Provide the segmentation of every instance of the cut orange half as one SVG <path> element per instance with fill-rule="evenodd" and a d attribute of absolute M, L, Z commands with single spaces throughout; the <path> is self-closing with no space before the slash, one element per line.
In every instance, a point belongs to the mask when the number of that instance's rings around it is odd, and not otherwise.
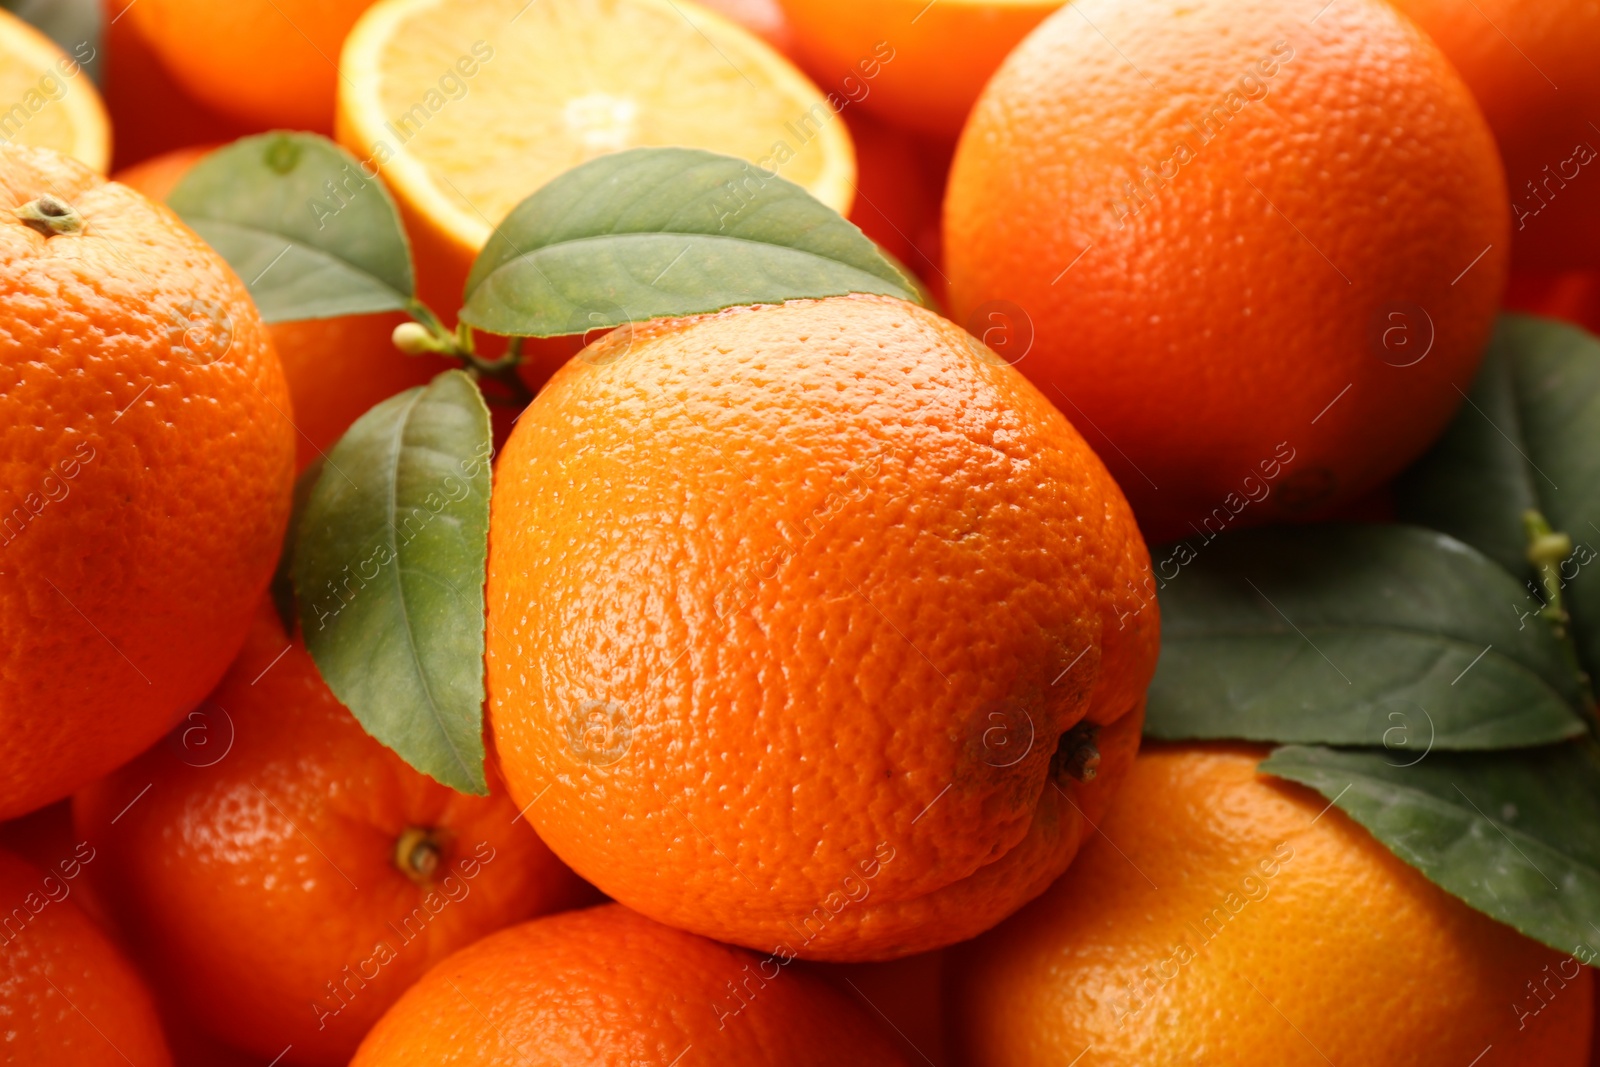
<path fill-rule="evenodd" d="M 687 0 L 379 0 L 359 21 L 343 47 L 336 126 L 340 141 L 384 177 L 400 203 L 416 249 L 420 295 L 444 315 L 455 312 L 469 264 L 497 224 L 517 203 L 560 173 L 607 152 L 642 146 L 691 146 L 747 159 L 802 186 L 843 214 L 851 208 L 856 168 L 849 136 L 829 99 L 785 58 L 747 30 Z"/>
<path fill-rule="evenodd" d="M 101 97 L 78 60 L 92 57 L 92 46 L 85 41 L 81 56 L 69 56 L 51 40 L 12 14 L 0 9 L 0 141 L 48 148 L 74 157 L 103 174 L 110 162 L 110 125 Z"/>

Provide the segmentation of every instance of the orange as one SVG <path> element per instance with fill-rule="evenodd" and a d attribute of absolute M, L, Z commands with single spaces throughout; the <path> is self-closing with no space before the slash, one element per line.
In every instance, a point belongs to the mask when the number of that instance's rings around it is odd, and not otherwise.
<path fill-rule="evenodd" d="M 939 946 L 980 932 L 1040 892 L 1066 867 L 1136 746 L 1159 630 L 1146 550 L 1119 493 L 1085 442 L 1028 382 L 963 331 L 926 310 L 891 298 L 854 296 L 742 309 L 612 331 L 559 370 L 520 418 L 497 463 L 490 527 L 487 654 L 490 719 L 510 794 L 557 854 L 609 895 L 661 922 L 753 948 L 824 959 L 892 958 Z"/>
<path fill-rule="evenodd" d="M 329 691 L 299 640 L 288 641 L 272 611 L 264 607 L 237 662 L 217 689 L 160 745 L 76 796 L 77 829 L 103 856 L 93 871 L 119 923 L 159 985 L 191 1023 L 262 1058 L 297 1064 L 344 1064 L 369 1026 L 432 964 L 496 928 L 587 899 L 589 892 L 541 843 L 500 789 L 486 797 L 468 797 L 433 782 L 368 735 Z"/>
<path fill-rule="evenodd" d="M 175 82 L 206 106 L 256 129 L 287 127 L 332 132 L 339 49 L 350 29 L 373 0 L 201 0 L 138 0 L 125 6 L 126 16 Z"/>
<path fill-rule="evenodd" d="M 77 880 L 97 859 L 94 848 L 63 854 L 48 868 L 42 870 L 8 852 L 0 851 L 0 1013 L 4 1063 L 39 1067 L 170 1067 L 171 1060 L 151 995 L 131 965 L 72 899 Z"/>
<path fill-rule="evenodd" d="M 116 133 L 112 163 L 117 171 L 156 155 L 193 144 L 230 141 L 250 131 L 239 122 L 216 114 L 187 95 L 169 76 L 129 17 L 120 17 L 129 8 L 129 0 L 102 0 L 103 55 L 100 73 L 106 107 Z"/>
<path fill-rule="evenodd" d="M 381 173 L 399 203 L 416 251 L 419 296 L 447 320 L 459 306 L 469 266 L 495 226 L 517 203 L 556 176 L 601 154 L 639 146 L 680 145 L 742 157 L 808 189 L 829 206 L 848 213 L 855 167 L 850 140 L 831 103 L 788 60 L 746 29 L 708 9 L 674 0 L 379 0 L 353 29 L 342 53 L 337 125 L 339 141 Z"/>
<path fill-rule="evenodd" d="M 903 1067 L 907 1062 L 863 1011 L 818 980 L 791 968 L 792 961 L 757 956 L 663 926 L 615 904 L 541 919 L 497 933 L 445 960 L 416 984 L 374 1028 L 352 1062 L 352 1067 L 424 1067 L 447 1062 L 454 1067 L 492 1067 L 513 1063 L 629 1067 L 633 1064 L 790 1067 Z"/>
<path fill-rule="evenodd" d="M 71 155 L 103 174 L 110 163 L 111 141 L 109 120 L 101 97 L 81 64 L 95 58 L 95 47 L 85 40 L 69 56 L 50 39 L 8 11 L 0 10 L 0 113 L 0 142 L 36 146 Z"/>
<path fill-rule="evenodd" d="M 946 971 L 956 1030 L 973 1067 L 1029 1067 L 1081 1060 L 1083 1066 L 1222 1063 L 1244 1067 L 1322 1067 L 1345 1064 L 1577 1067 L 1587 1062 L 1592 1019 L 1590 971 L 1474 910 L 1409 867 L 1316 792 L 1257 774 L 1264 747 L 1157 747 L 1139 755 L 1120 799 L 1070 872 L 1032 905 L 957 953 Z"/>
<path fill-rule="evenodd" d="M 8 738 L 0 763 L 0 819 L 47 804 L 132 757 L 159 737 L 215 684 L 240 645 L 277 559 L 290 506 L 294 444 L 283 370 L 243 285 L 219 257 L 170 213 L 120 184 L 105 182 L 81 164 L 45 150 L 0 147 L 0 187 L 7 209 L 0 220 L 0 714 L 0 731 Z M 14 213 L 18 208 L 42 217 L 30 226 Z"/>
<path fill-rule="evenodd" d="M 946 140 L 956 137 L 981 90 L 1009 52 L 1043 20 L 1062 5 L 1062 0 L 882 0 L 867 4 L 844 0 L 781 0 L 803 65 L 827 88 L 838 91 L 868 111 L 892 123 Z"/>
<path fill-rule="evenodd" d="M 1552 270 L 1600 266 L 1600 127 L 1600 65 L 1594 61 L 1600 46 L 1600 5 L 1591 0 L 1392 0 L 1395 6 L 1415 20 L 1450 58 L 1481 106 L 1498 143 L 1507 174 L 1513 220 L 1513 253 L 1518 270 Z"/>
<path fill-rule="evenodd" d="M 395 326 L 410 319 L 400 312 L 274 323 L 269 328 L 288 382 L 294 413 L 297 470 L 326 454 L 355 420 L 378 402 L 414 386 L 424 384 L 456 363 L 437 355 L 407 356 L 397 351 L 390 339 Z M 193 146 L 149 159 L 113 177 L 154 199 L 163 201 L 187 171 L 216 146 Z"/>
<path fill-rule="evenodd" d="M 1111 467 L 1152 541 L 1295 516 L 1356 498 L 1402 468 L 1438 435 L 1469 388 L 1504 286 L 1509 226 L 1504 183 L 1491 135 L 1469 93 L 1435 45 L 1381 0 L 1329 4 L 1315 19 L 1289 0 L 1152 0 L 1138 4 L 1075 3 L 1046 21 L 1011 55 L 984 92 L 958 147 L 945 202 L 945 251 L 952 316 L 964 325 L 998 312 L 1031 323 L 1032 345 L 1017 365 L 1077 424 Z"/>

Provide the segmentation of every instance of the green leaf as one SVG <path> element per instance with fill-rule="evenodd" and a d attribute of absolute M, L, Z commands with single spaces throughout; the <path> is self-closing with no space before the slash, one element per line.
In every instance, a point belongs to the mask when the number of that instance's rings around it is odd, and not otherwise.
<path fill-rule="evenodd" d="M 1521 515 L 1529 507 L 1541 511 L 1555 530 L 1569 534 L 1576 550 L 1562 567 L 1563 606 L 1570 614 L 1579 657 L 1592 677 L 1600 670 L 1600 463 L 1600 341 L 1577 327 L 1520 314 L 1501 317 L 1482 370 L 1461 410 L 1437 445 L 1396 483 L 1397 509 L 1405 519 L 1450 533 L 1486 552 L 1520 578 L 1531 574 Z M 1518 611 L 1538 607 L 1530 598 L 1520 597 Z"/>
<path fill-rule="evenodd" d="M 1163 647 L 1148 699 L 1146 734 L 1161 739 L 1225 738 L 1388 747 L 1402 752 L 1538 745 L 1581 734 L 1581 687 L 1552 630 L 1535 617 L 1521 622 L 1512 607 L 1525 596 L 1523 587 L 1490 559 L 1448 536 L 1419 528 L 1393 525 L 1323 525 L 1246 531 L 1164 557 L 1167 563 L 1190 560 L 1159 592 Z"/>
<path fill-rule="evenodd" d="M 188 172 L 168 197 L 168 204 L 226 259 L 247 285 L 265 321 L 271 322 L 321 318 L 408 308 L 415 289 L 409 247 L 393 199 L 378 179 L 367 176 L 356 158 L 326 138 L 309 133 L 274 132 L 241 139 L 206 156 Z"/>
<path fill-rule="evenodd" d="M 654 318 L 708 312 L 731 306 L 863 292 L 917 300 L 917 288 L 858 229 L 800 187 L 740 159 L 687 148 L 642 148 L 602 156 L 556 178 L 519 204 L 496 229 L 469 274 L 461 318 L 472 326 L 499 334 L 552 337 Z"/>
<path fill-rule="evenodd" d="M 1576 946 L 1600 944 L 1600 853 L 1600 756 L 1591 742 L 1585 741 L 1514 752 L 1434 754 L 1414 766 L 1395 766 L 1388 754 L 1295 746 L 1280 748 L 1261 764 L 1261 771 L 1307 785 L 1333 801 L 1399 857 L 1467 904 L 1562 952 L 1572 953 Z"/>
<path fill-rule="evenodd" d="M 491 444 L 489 413 L 476 386 L 465 373 L 454 370 L 380 403 L 361 417 L 335 446 L 305 508 L 292 564 L 304 642 L 329 686 L 368 731 L 419 770 L 463 792 L 486 793 L 482 734 L 484 615 Z"/>

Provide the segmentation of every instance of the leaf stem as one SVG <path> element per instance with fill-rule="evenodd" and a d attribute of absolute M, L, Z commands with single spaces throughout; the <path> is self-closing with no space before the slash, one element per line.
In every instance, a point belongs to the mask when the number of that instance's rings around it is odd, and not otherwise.
<path fill-rule="evenodd" d="M 1525 556 L 1534 568 L 1545 605 L 1539 614 L 1548 621 L 1563 650 L 1563 656 L 1579 680 L 1584 706 L 1585 718 L 1592 734 L 1600 740 L 1600 719 L 1590 677 L 1581 664 L 1570 630 L 1570 616 L 1564 609 L 1562 594 L 1564 584 L 1560 567 L 1573 553 L 1573 542 L 1567 533 L 1554 530 L 1541 511 L 1530 509 L 1523 512 L 1522 521 L 1528 544 Z"/>
<path fill-rule="evenodd" d="M 472 327 L 463 321 L 453 330 L 447 329 L 436 314 L 420 301 L 413 299 L 407 307 L 415 322 L 402 324 L 395 329 L 394 342 L 397 348 L 409 355 L 435 353 L 459 360 L 470 377 L 479 382 L 486 380 L 497 383 L 501 387 L 493 392 L 485 392 L 485 399 L 493 403 L 522 407 L 532 400 L 532 394 L 516 371 L 522 360 L 522 337 L 512 337 L 503 356 L 491 359 L 477 354 Z"/>

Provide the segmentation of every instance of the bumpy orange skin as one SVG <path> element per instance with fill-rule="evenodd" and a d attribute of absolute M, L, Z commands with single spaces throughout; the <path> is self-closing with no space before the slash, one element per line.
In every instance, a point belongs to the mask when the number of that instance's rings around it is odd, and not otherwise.
<path fill-rule="evenodd" d="M 127 7 L 127 17 L 176 82 L 206 106 L 258 129 L 282 126 L 332 133 L 338 60 L 345 36 L 372 0 L 192 0 L 141 0 Z"/>
<path fill-rule="evenodd" d="M 9 147 L 0 155 L 0 346 L 0 698 L 0 819 L 58 799 L 146 748 L 214 685 L 238 650 L 277 557 L 288 515 L 293 473 L 291 407 L 281 366 L 243 285 L 218 256 L 164 208 L 53 153 Z M 85 219 L 82 232 L 44 237 L 10 211 L 48 192 L 72 205 Z"/>
<path fill-rule="evenodd" d="M 870 4 L 845 0 L 782 0 L 798 58 L 820 85 L 893 124 L 946 140 L 956 138 L 983 86 L 1010 51 L 1061 4 L 1061 0 L 963 0 L 931 4 L 926 0 L 875 0 Z"/>
<path fill-rule="evenodd" d="M 1415 20 L 1443 50 L 1477 98 L 1496 137 L 1506 169 L 1513 214 L 1513 256 L 1517 270 L 1553 270 L 1600 266 L 1600 134 L 1590 122 L 1600 122 L 1600 64 L 1594 60 L 1600 45 L 1600 5 L 1590 0 L 1392 0 L 1395 6 Z"/>
<path fill-rule="evenodd" d="M 93 848 L 65 853 L 45 871 L 7 852 L 0 851 L 0 1012 L 4 1063 L 37 1067 L 170 1067 L 172 1062 L 151 995 L 132 966 L 71 898 L 84 870 L 97 859 Z"/>
<path fill-rule="evenodd" d="M 495 928 L 592 899 L 592 892 L 561 864 L 525 824 L 500 788 L 488 797 L 467 797 L 430 780 L 370 737 L 324 685 L 300 641 L 289 642 L 270 610 L 263 610 L 242 654 L 218 689 L 166 741 L 74 798 L 77 829 L 103 855 L 91 872 L 152 977 L 194 1024 L 269 1061 L 292 1045 L 282 1063 L 342 1065 L 382 1011 L 433 964 Z M 396 841 L 409 826 L 441 833 L 437 876 L 419 884 L 395 866 Z"/>
<path fill-rule="evenodd" d="M 560 370 L 520 418 L 498 462 L 490 526 L 488 665 L 491 722 L 508 788 L 554 851 L 612 897 L 662 922 L 754 948 L 825 959 L 893 958 L 973 936 L 1039 893 L 1066 867 L 1136 746 L 1159 631 L 1146 551 L 1120 493 L 1084 441 L 1028 382 L 963 331 L 924 309 L 889 298 L 857 296 L 740 310 L 613 331 Z M 1100 774 L 1087 784 L 1050 768 L 1060 737 L 1082 720 L 1099 724 Z"/>
<path fill-rule="evenodd" d="M 709 1067 L 903 1067 L 907 1062 L 862 1009 L 788 961 L 760 957 L 660 925 L 616 904 L 545 918 L 497 933 L 445 960 L 415 985 L 371 1031 L 351 1067 L 489 1067 L 518 1062 L 589 1067 L 630 1067 L 635 1064 L 703 1064 Z"/>
<path fill-rule="evenodd" d="M 1086 1064 L 1123 1065 L 1224 1063 L 1241 1067 L 1326 1067 L 1327 1063 L 1422 1067 L 1462 1064 L 1576 1067 L 1587 1062 L 1593 1010 L 1589 969 L 1466 906 L 1409 867 L 1318 793 L 1255 773 L 1264 747 L 1157 747 L 1140 755 L 1115 806 L 1068 875 L 1006 923 L 956 951 L 945 972 L 959 1041 L 972 1067 L 1037 1067 L 1068 1062 L 1092 1045 Z M 1528 982 L 1546 991 L 1535 1000 Z"/>
<path fill-rule="evenodd" d="M 409 318 L 401 312 L 275 323 L 268 326 L 287 379 L 292 400 L 296 438 L 296 468 L 301 469 L 327 453 L 354 421 L 377 403 L 411 387 L 424 384 L 456 363 L 436 355 L 412 357 L 401 354 L 390 341 L 394 327 Z M 177 150 L 145 161 L 113 177 L 155 200 L 164 200 L 191 167 L 215 147 L 207 145 Z"/>
<path fill-rule="evenodd" d="M 1504 181 L 1491 134 L 1466 87 L 1434 44 L 1381 0 L 1333 3 L 1314 20 L 1289 0 L 1154 0 L 1138 4 L 1070 6 L 1043 23 L 1008 59 L 984 91 L 958 146 L 945 200 L 945 250 L 952 317 L 963 323 L 998 301 L 1032 325 L 1035 343 L 1017 365 L 1076 423 L 1112 469 L 1153 542 L 1221 527 L 1288 518 L 1355 498 L 1397 472 L 1437 436 L 1469 388 L 1504 286 L 1510 229 Z M 1287 468 L 1262 492 L 1266 467 L 1291 453 Z"/>

